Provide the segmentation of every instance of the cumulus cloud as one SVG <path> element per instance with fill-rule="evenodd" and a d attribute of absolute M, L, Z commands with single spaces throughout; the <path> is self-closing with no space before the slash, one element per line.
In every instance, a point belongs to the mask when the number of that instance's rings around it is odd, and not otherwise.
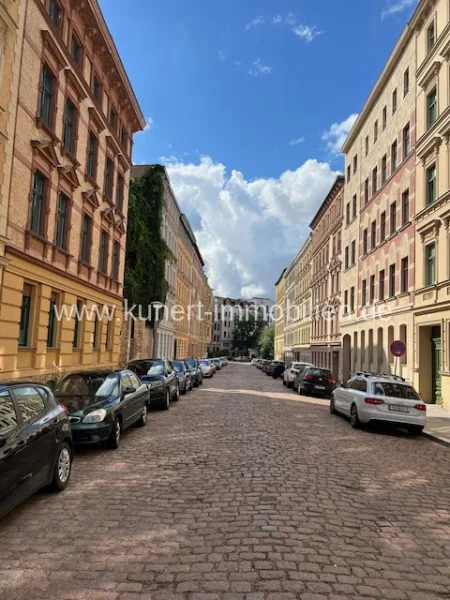
<path fill-rule="evenodd" d="M 300 138 L 293 139 L 290 141 L 290 145 L 293 146 L 299 145 L 305 141 L 304 137 L 298 137 Z"/>
<path fill-rule="evenodd" d="M 314 39 L 323 33 L 322 31 L 318 31 L 316 26 L 311 26 L 301 24 L 294 26 L 293 31 L 295 35 L 301 38 L 308 43 L 312 42 Z"/>
<path fill-rule="evenodd" d="M 247 24 L 246 29 L 247 31 L 260 25 L 264 24 L 265 22 L 264 16 L 260 15 L 259 15 Z"/>
<path fill-rule="evenodd" d="M 221 50 L 219 50 L 218 53 L 218 57 L 221 62 L 225 62 L 227 59 L 227 55 Z"/>
<path fill-rule="evenodd" d="M 388 2 L 387 6 L 382 10 L 381 17 L 383 20 L 387 17 L 395 15 L 408 9 L 416 6 L 419 0 L 399 0 L 396 2 Z"/>
<path fill-rule="evenodd" d="M 332 154 L 339 154 L 346 139 L 358 116 L 357 114 L 351 114 L 349 117 L 340 123 L 333 123 L 329 129 L 323 133 L 322 138 L 327 144 L 328 151 Z"/>
<path fill-rule="evenodd" d="M 155 124 L 155 122 L 153 118 L 151 117 L 146 117 L 146 124 L 143 131 L 149 131 L 154 128 Z"/>
<path fill-rule="evenodd" d="M 211 157 L 202 157 L 198 163 L 170 162 L 167 167 L 172 186 L 183 210 L 194 225 L 196 238 L 207 266 L 210 283 L 218 295 L 247 296 L 256 295 L 274 297 L 274 283 L 284 267 L 288 265 L 308 234 L 310 220 L 332 185 L 337 173 L 332 170 L 329 164 L 310 159 L 293 171 L 285 171 L 277 178 L 264 178 L 248 181 L 242 172 L 235 170 L 228 172 L 224 164 L 216 162 Z"/>
<path fill-rule="evenodd" d="M 272 72 L 272 68 L 268 65 L 263 64 L 259 58 L 257 60 L 253 62 L 250 68 L 249 73 L 249 74 L 253 76 L 257 76 L 263 74 L 269 74 Z"/>
<path fill-rule="evenodd" d="M 278 24 L 282 22 L 283 21 L 283 17 L 279 14 L 278 14 L 272 18 L 272 23 L 274 24 Z"/>

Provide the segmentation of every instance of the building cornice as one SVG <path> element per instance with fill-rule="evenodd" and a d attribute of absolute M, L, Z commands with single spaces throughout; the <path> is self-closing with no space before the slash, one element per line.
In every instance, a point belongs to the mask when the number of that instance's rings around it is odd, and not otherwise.
<path fill-rule="evenodd" d="M 337 176 L 330 190 L 318 210 L 316 214 L 312 220 L 310 224 L 310 228 L 314 230 L 318 223 L 318 222 L 323 215 L 342 190 L 343 190 L 345 182 L 344 175 L 341 174 Z"/>

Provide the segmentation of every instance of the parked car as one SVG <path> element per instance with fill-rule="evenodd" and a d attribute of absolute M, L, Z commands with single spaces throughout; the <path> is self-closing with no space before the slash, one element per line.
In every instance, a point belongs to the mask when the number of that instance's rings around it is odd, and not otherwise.
<path fill-rule="evenodd" d="M 263 359 L 257 359 L 257 361 L 256 366 L 258 370 L 262 370 L 263 365 L 264 361 Z"/>
<path fill-rule="evenodd" d="M 272 368 L 272 372 L 271 372 L 273 379 L 277 379 L 283 375 L 285 368 L 285 363 L 282 361 L 273 361 L 276 363 Z"/>
<path fill-rule="evenodd" d="M 380 422 L 391 423 L 406 427 L 412 434 L 421 434 L 426 424 L 426 405 L 412 385 L 403 378 L 391 375 L 377 374 L 361 374 L 352 378 L 343 386 L 335 389 L 330 399 L 330 413 L 338 412 L 349 417 L 351 425 L 356 428 L 363 423 Z"/>
<path fill-rule="evenodd" d="M 272 361 L 271 361 L 267 369 L 267 375 L 272 376 L 273 376 L 275 368 L 280 368 L 281 366 L 285 367 L 284 362 L 280 361 L 274 361 L 276 360 Z"/>
<path fill-rule="evenodd" d="M 215 365 L 217 370 L 221 370 L 222 368 L 222 363 L 220 359 L 221 358 L 213 358 L 212 361 Z"/>
<path fill-rule="evenodd" d="M 212 372 L 213 372 L 213 375 L 215 375 L 217 371 L 217 366 L 214 361 L 214 359 L 210 359 Z"/>
<path fill-rule="evenodd" d="M 63 378 L 56 388 L 54 393 L 58 402 L 66 407 L 69 417 L 74 444 L 99 444 L 105 442 L 113 449 L 118 449 L 123 431 L 137 422 L 141 427 L 146 425 L 149 400 L 149 390 L 147 385 L 143 384 L 135 374 L 129 370 L 117 371 L 97 370 L 82 372 L 72 373 Z"/>
<path fill-rule="evenodd" d="M 307 363 L 297 362 L 290 362 L 287 366 L 284 372 L 283 377 L 283 385 L 284 385 L 290 388 L 293 386 L 296 377 L 301 367 L 306 366 L 312 367 L 313 365 Z"/>
<path fill-rule="evenodd" d="M 296 390 L 300 395 L 300 388 L 302 379 L 303 381 L 303 376 L 305 375 L 307 371 L 312 365 L 306 364 L 301 366 L 300 366 L 297 371 L 298 371 L 293 384 L 293 389 Z"/>
<path fill-rule="evenodd" d="M 331 371 L 327 369 L 315 367 L 308 367 L 299 385 L 299 394 L 312 394 L 321 396 L 330 397 L 336 386 L 336 382 L 332 375 Z"/>
<path fill-rule="evenodd" d="M 204 377 L 213 377 L 214 374 L 213 367 L 212 363 L 210 359 L 201 359 L 200 361 L 199 359 L 199 364 L 202 371 Z"/>
<path fill-rule="evenodd" d="M 64 490 L 69 483 L 72 463 L 72 437 L 66 408 L 57 403 L 49 388 L 38 383 L 16 382 L 0 383 L 0 518 L 40 489 L 46 486 L 57 492 Z"/>
<path fill-rule="evenodd" d="M 197 387 L 203 384 L 203 373 L 200 367 L 198 359 L 194 358 L 188 358 L 183 360 L 190 371 L 192 376 L 193 387 Z"/>
<path fill-rule="evenodd" d="M 262 371 L 267 374 L 267 371 L 271 361 L 267 360 L 264 360 L 262 366 Z"/>
<path fill-rule="evenodd" d="M 150 401 L 151 405 L 156 405 L 165 410 L 169 409 L 171 401 L 178 401 L 180 393 L 176 371 L 173 367 L 171 362 L 166 359 L 137 359 L 129 362 L 125 367 L 137 374 L 141 381 L 149 386 L 150 390 Z"/>
<path fill-rule="evenodd" d="M 224 357 L 220 357 L 220 359 L 222 363 L 223 366 L 227 366 L 228 364 L 228 359 L 225 355 Z"/>
<path fill-rule="evenodd" d="M 180 360 L 171 361 L 177 376 L 179 389 L 182 394 L 186 394 L 186 392 L 193 389 L 193 385 L 192 376 L 191 372 L 185 362 Z"/>

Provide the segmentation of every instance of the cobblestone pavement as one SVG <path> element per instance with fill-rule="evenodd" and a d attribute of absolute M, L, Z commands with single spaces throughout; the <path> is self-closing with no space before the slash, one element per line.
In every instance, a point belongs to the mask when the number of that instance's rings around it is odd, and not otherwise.
<path fill-rule="evenodd" d="M 62 495 L 38 494 L 0 522 L 0 597 L 5 599 L 80 600 L 334 600 L 355 599 L 442 600 L 450 598 L 450 450 L 429 440 L 391 432 L 353 431 L 346 420 L 329 415 L 326 401 L 301 398 L 251 366 L 229 365 L 201 388 L 184 397 L 167 412 L 152 412 L 147 427 L 126 432 L 118 452 L 96 449 L 77 454 L 71 485 Z"/>

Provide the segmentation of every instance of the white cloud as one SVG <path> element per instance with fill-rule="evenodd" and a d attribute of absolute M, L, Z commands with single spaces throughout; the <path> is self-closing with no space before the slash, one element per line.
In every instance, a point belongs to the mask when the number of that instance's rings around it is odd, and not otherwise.
<path fill-rule="evenodd" d="M 292 26 L 296 24 L 296 15 L 292 12 L 288 12 L 285 18 L 285 23 Z"/>
<path fill-rule="evenodd" d="M 341 152 L 341 149 L 346 139 L 358 116 L 357 114 L 351 114 L 349 117 L 340 123 L 333 123 L 327 131 L 323 133 L 322 138 L 327 144 L 328 149 L 331 154 L 337 154 Z"/>
<path fill-rule="evenodd" d="M 151 117 L 146 117 L 146 124 L 143 131 L 149 131 L 154 128 L 155 124 L 155 122 L 153 118 Z"/>
<path fill-rule="evenodd" d="M 388 2 L 387 6 L 383 10 L 381 14 L 381 18 L 383 19 L 401 12 L 414 6 L 418 3 L 418 0 L 399 0 L 396 2 Z"/>
<path fill-rule="evenodd" d="M 246 28 L 247 32 L 249 30 L 265 23 L 265 20 L 263 16 L 261 15 L 259 15 L 247 24 Z"/>
<path fill-rule="evenodd" d="M 329 164 L 310 159 L 293 171 L 285 171 L 277 178 L 262 178 L 250 181 L 239 171 L 227 172 L 225 165 L 215 162 L 211 157 L 202 157 L 199 163 L 170 162 L 167 167 L 173 188 L 182 208 L 192 223 L 201 252 L 206 262 L 210 283 L 218 295 L 247 296 L 257 295 L 274 297 L 274 283 L 284 267 L 288 265 L 308 234 L 308 224 L 328 191 L 337 174 L 331 168 Z"/>
<path fill-rule="evenodd" d="M 290 145 L 292 146 L 295 146 L 300 144 L 304 142 L 305 140 L 303 136 L 300 137 L 295 139 L 293 139 L 290 141 Z"/>
<path fill-rule="evenodd" d="M 221 62 L 225 62 L 227 59 L 227 57 L 225 53 L 221 50 L 219 50 L 218 53 L 218 57 Z"/>
<path fill-rule="evenodd" d="M 312 42 L 314 39 L 323 33 L 322 31 L 318 31 L 316 26 L 311 26 L 300 24 L 295 26 L 292 30 L 296 36 L 300 37 L 308 43 Z"/>
<path fill-rule="evenodd" d="M 274 24 L 278 24 L 282 22 L 283 21 L 283 17 L 279 14 L 276 15 L 276 16 L 272 18 L 272 23 Z"/>
<path fill-rule="evenodd" d="M 249 74 L 253 76 L 257 76 L 261 74 L 269 74 L 272 72 L 272 68 L 268 65 L 263 64 L 259 58 L 257 60 L 253 62 L 250 68 L 249 73 Z"/>

